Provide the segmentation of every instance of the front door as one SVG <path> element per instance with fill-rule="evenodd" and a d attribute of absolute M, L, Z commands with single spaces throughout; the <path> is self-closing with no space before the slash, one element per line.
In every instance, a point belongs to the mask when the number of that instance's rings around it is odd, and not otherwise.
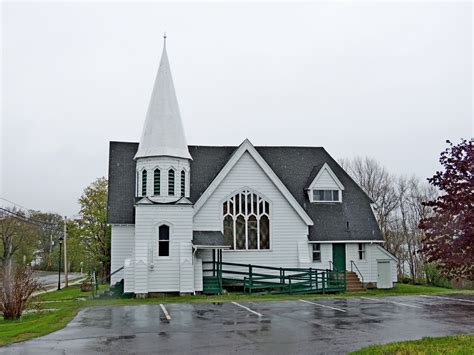
<path fill-rule="evenodd" d="M 336 244 L 332 244 L 333 248 L 333 262 L 334 268 L 338 271 L 345 271 L 346 269 L 346 255 L 345 244 L 343 243 L 338 243 Z"/>

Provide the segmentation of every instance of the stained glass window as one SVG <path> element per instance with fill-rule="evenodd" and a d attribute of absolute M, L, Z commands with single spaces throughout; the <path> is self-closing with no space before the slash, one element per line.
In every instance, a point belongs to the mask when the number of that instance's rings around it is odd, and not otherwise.
<path fill-rule="evenodd" d="M 224 238 L 227 245 L 231 245 L 231 248 L 237 250 L 249 250 L 270 249 L 270 203 L 257 194 L 248 190 L 243 190 L 230 198 L 223 203 L 222 211 L 224 216 L 223 225 Z"/>

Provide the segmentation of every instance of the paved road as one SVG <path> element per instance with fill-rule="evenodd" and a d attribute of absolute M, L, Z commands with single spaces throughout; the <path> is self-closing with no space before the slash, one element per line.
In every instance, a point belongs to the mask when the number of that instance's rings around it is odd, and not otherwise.
<path fill-rule="evenodd" d="M 40 271 L 34 271 L 34 276 L 38 278 L 41 283 L 46 287 L 53 286 L 57 286 L 58 280 L 58 272 Z M 68 273 L 68 279 L 71 280 L 81 277 L 81 273 Z M 64 273 L 61 273 L 61 282 L 64 282 Z"/>
<path fill-rule="evenodd" d="M 250 354 L 254 353 L 275 354 L 341 354 L 372 344 L 420 338 L 426 336 L 439 336 L 474 332 L 474 295 L 447 295 L 425 297 L 417 296 L 374 298 L 364 298 L 310 299 L 302 301 L 180 304 L 158 305 L 99 307 L 85 309 L 64 329 L 40 338 L 0 349 L 0 354 L 141 354 L 157 353 L 164 354 Z"/>

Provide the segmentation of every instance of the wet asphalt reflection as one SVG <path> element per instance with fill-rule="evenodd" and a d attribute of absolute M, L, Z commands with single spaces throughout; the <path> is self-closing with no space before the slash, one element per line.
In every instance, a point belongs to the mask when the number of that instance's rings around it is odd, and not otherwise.
<path fill-rule="evenodd" d="M 334 354 L 345 353 L 372 344 L 455 334 L 474 333 L 474 295 L 441 295 L 440 296 L 366 297 L 319 299 L 306 299 L 302 301 L 258 302 L 181 304 L 164 304 L 165 310 L 169 313 L 170 319 L 166 319 L 163 308 L 158 305 L 120 306 L 95 307 L 82 310 L 74 320 L 64 329 L 40 338 L 0 348 L 0 354 L 147 354 L 151 353 L 168 354 L 243 354 L 252 353 L 275 354 Z"/>

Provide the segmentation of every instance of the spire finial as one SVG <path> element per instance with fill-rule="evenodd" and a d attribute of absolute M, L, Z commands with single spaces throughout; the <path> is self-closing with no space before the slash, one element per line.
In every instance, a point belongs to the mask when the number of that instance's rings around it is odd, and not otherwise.
<path fill-rule="evenodd" d="M 164 40 L 164 45 L 166 48 L 166 43 L 167 35 L 165 31 L 163 36 Z"/>

